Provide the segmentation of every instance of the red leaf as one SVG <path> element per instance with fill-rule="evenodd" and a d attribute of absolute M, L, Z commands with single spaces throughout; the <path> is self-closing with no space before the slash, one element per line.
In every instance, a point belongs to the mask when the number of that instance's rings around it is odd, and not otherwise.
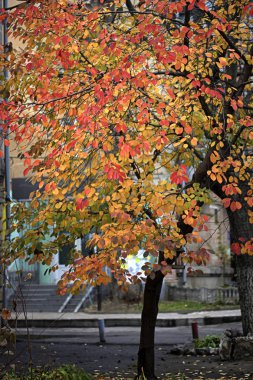
<path fill-rule="evenodd" d="M 192 10 L 193 9 L 195 4 L 195 0 L 191 1 L 193 0 L 189 1 L 190 4 L 188 6 L 188 10 Z"/>
<path fill-rule="evenodd" d="M 0 14 L 0 22 L 2 22 L 6 19 L 7 15 L 7 13 L 3 14 Z M 1 10 L 0 10 L 1 12 L 3 11 Z"/>
<path fill-rule="evenodd" d="M 41 161 L 39 160 L 35 160 L 33 164 L 34 167 L 40 165 Z"/>
<path fill-rule="evenodd" d="M 185 165 L 181 165 L 179 169 L 171 174 L 170 177 L 171 182 L 177 184 L 182 184 L 183 182 L 187 182 L 189 179 L 187 173 L 187 169 Z"/>
<path fill-rule="evenodd" d="M 110 163 L 111 164 L 106 164 L 104 168 L 104 172 L 107 173 L 107 177 L 110 181 L 111 179 L 115 180 L 119 180 L 119 182 L 121 182 L 126 178 L 126 174 L 122 171 L 120 166 L 116 164 Z"/>
<path fill-rule="evenodd" d="M 167 52 L 166 59 L 167 62 L 174 62 L 176 58 L 176 54 L 172 52 Z"/>
<path fill-rule="evenodd" d="M 31 62 L 26 65 L 26 69 L 29 71 L 31 71 L 33 67 L 33 64 Z"/>
<path fill-rule="evenodd" d="M 232 201 L 230 207 L 230 208 L 233 212 L 237 210 L 241 209 L 242 206 L 240 202 L 234 201 Z"/>
<path fill-rule="evenodd" d="M 237 109 L 237 104 L 235 100 L 233 98 L 231 101 L 231 105 L 235 112 Z"/>
<path fill-rule="evenodd" d="M 232 242 L 231 247 L 232 252 L 238 255 L 241 253 L 241 248 L 239 243 L 233 243 Z"/>
<path fill-rule="evenodd" d="M 27 176 L 31 168 L 32 167 L 29 167 L 25 169 L 23 173 L 24 176 Z"/>
<path fill-rule="evenodd" d="M 94 140 L 92 143 L 92 147 L 96 149 L 97 147 L 98 149 L 99 142 L 98 144 L 98 140 Z"/>
<path fill-rule="evenodd" d="M 208 222 L 209 219 L 207 215 L 204 214 L 203 217 L 204 221 L 207 222 Z"/>
<path fill-rule="evenodd" d="M 225 208 L 228 208 L 230 206 L 231 200 L 230 198 L 224 198 L 222 201 Z"/>
<path fill-rule="evenodd" d="M 89 200 L 86 198 L 87 199 L 79 198 L 76 201 L 76 210 L 81 210 L 88 206 L 89 204 Z"/>

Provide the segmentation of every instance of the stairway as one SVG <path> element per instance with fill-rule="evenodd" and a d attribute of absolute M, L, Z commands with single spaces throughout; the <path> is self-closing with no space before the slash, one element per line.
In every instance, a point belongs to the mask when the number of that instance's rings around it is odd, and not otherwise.
<path fill-rule="evenodd" d="M 76 312 L 88 302 L 90 302 L 92 289 L 90 288 L 87 289 L 87 297 L 83 293 L 76 295 L 71 296 L 67 294 L 63 296 L 57 294 L 57 285 L 41 285 L 31 282 L 30 284 L 26 283 L 20 288 L 12 295 L 8 299 L 8 309 L 12 311 L 23 312 L 24 310 L 28 312 L 72 312 Z M 78 310 L 78 306 L 83 299 L 85 301 Z"/>
<path fill-rule="evenodd" d="M 57 285 L 41 285 L 33 283 L 28 283 L 19 288 L 18 288 L 16 292 L 9 297 L 8 302 L 8 307 L 10 310 L 14 310 L 16 305 L 16 311 L 21 313 L 24 309 L 28 312 L 57 312 L 67 297 L 68 296 L 61 296 L 57 294 Z"/>

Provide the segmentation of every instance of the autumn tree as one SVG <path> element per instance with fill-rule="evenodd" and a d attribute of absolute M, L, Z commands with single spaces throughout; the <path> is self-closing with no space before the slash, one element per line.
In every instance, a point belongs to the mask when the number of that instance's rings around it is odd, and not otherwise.
<path fill-rule="evenodd" d="M 94 255 L 83 257 L 73 249 L 71 271 L 66 274 L 60 284 L 63 290 L 70 281 L 74 292 L 82 288 L 89 282 L 93 285 L 107 283 L 111 280 L 104 268 L 109 267 L 119 284 L 142 281 L 144 273 L 147 277 L 145 289 L 138 367 L 138 376 L 143 370 L 148 380 L 154 379 L 154 332 L 160 292 L 164 275 L 179 254 L 186 263 L 207 261 L 207 253 L 203 249 L 196 252 L 183 249 L 191 242 L 201 240 L 197 233 L 206 227 L 207 217 L 201 213 L 201 206 L 210 202 L 212 193 L 219 197 L 227 211 L 231 234 L 231 250 L 235 256 L 244 335 L 253 332 L 253 192 L 252 164 L 253 157 L 252 82 L 253 49 L 252 38 L 253 3 L 247 0 L 212 1 L 198 0 L 165 1 L 161 0 L 127 1 L 114 0 L 103 5 L 83 1 L 51 0 L 32 0 L 13 7 L 9 13 L 10 34 L 24 43 L 22 48 L 5 52 L 1 62 L 11 72 L 8 85 L 9 102 L 2 102 L 1 118 L 5 127 L 9 127 L 26 165 L 25 175 L 31 175 L 40 187 L 33 195 L 29 209 L 19 204 L 15 209 L 17 223 L 13 227 L 22 233 L 22 238 L 13 239 L 10 249 L 11 257 L 30 257 L 30 262 L 37 260 L 50 264 L 59 245 L 74 241 L 89 232 L 93 233 L 90 244 L 96 248 Z M 140 248 L 145 250 L 144 257 L 157 256 L 157 263 L 153 266 L 147 261 L 142 272 L 132 276 L 124 265 L 128 254 L 137 254 Z M 39 246 L 39 254 L 33 257 L 33 252 Z M 30 227 L 25 232 L 24 223 Z M 52 239 L 43 239 L 48 234 Z"/>

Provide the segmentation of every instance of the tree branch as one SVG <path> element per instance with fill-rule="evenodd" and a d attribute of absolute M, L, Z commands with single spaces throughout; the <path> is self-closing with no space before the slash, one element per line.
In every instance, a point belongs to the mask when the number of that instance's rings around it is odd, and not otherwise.
<path fill-rule="evenodd" d="M 136 10 L 133 5 L 131 1 L 132 0 L 126 0 L 126 5 L 131 15 L 135 15 L 133 14 L 137 13 Z"/>
<path fill-rule="evenodd" d="M 240 126 L 240 127 L 234 136 L 231 142 L 231 145 L 234 145 L 239 137 L 240 137 L 241 134 L 246 127 L 244 125 Z"/>
<path fill-rule="evenodd" d="M 233 42 L 223 31 L 219 30 L 218 30 L 220 34 L 224 39 L 230 47 L 231 48 L 236 52 L 245 63 L 246 64 L 248 65 L 248 62 L 245 56 L 244 55 L 237 47 Z"/>
<path fill-rule="evenodd" d="M 190 16 L 190 12 L 187 5 L 186 7 L 185 5 L 184 23 L 184 27 L 185 25 L 188 29 L 189 28 Z M 184 45 L 188 47 L 189 47 L 189 38 L 186 33 L 185 37 L 184 38 Z"/>
<path fill-rule="evenodd" d="M 246 64 L 248 64 L 248 62 L 246 58 L 243 53 L 239 50 L 233 41 L 221 30 L 217 29 L 220 34 L 230 47 L 231 48 L 235 51 Z M 212 15 L 210 11 L 205 10 L 204 12 L 206 13 L 211 20 L 214 20 L 214 16 Z M 197 4 L 196 5 L 197 7 Z"/>
<path fill-rule="evenodd" d="M 206 116 L 208 116 L 213 117 L 212 113 L 205 100 L 203 96 L 201 96 L 203 95 L 199 96 L 199 100 L 202 108 Z"/>
<path fill-rule="evenodd" d="M 187 75 L 187 73 L 185 72 L 181 72 L 161 70 L 161 71 L 150 72 L 152 73 L 150 74 L 159 75 L 165 75 L 172 76 L 177 77 L 175 76 L 186 77 Z"/>
<path fill-rule="evenodd" d="M 243 71 L 239 79 L 239 88 L 237 91 L 237 96 L 240 96 L 243 92 L 244 88 L 246 84 L 249 80 L 252 75 L 252 73 L 253 65 L 248 63 L 246 60 Z M 252 58 L 253 53 L 253 44 L 250 50 L 250 55 Z"/>

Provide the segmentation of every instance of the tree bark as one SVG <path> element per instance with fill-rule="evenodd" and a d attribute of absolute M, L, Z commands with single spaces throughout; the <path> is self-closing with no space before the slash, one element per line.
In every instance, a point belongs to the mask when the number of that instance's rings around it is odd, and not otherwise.
<path fill-rule="evenodd" d="M 250 333 L 253 334 L 253 256 L 246 254 L 240 254 L 235 257 L 236 270 L 240 304 L 242 316 L 242 325 L 244 336 Z M 251 240 L 253 237 L 253 224 L 250 223 L 247 212 L 247 206 L 243 203 L 245 203 L 244 198 L 241 202 L 243 207 L 241 209 L 234 212 L 228 211 L 229 220 L 230 224 L 230 229 L 231 243 L 242 243 Z"/>
<path fill-rule="evenodd" d="M 158 378 L 155 375 L 155 364 L 154 345 L 155 329 L 158 311 L 158 305 L 164 276 L 161 271 L 153 271 L 147 278 L 145 285 L 144 294 L 143 307 L 141 321 L 141 326 L 140 343 L 138 355 L 138 372 L 137 379 L 144 374 L 147 380 L 153 380 Z"/>
<path fill-rule="evenodd" d="M 240 255 L 236 257 L 236 262 L 237 278 L 239 295 L 241 312 L 242 316 L 242 324 L 243 332 L 245 336 L 248 334 L 253 334 L 253 257 L 246 254 L 247 255 Z"/>
<path fill-rule="evenodd" d="M 240 305 L 242 316 L 242 326 L 244 335 L 253 334 L 253 256 L 246 254 L 235 255 L 235 267 L 237 274 L 237 281 Z M 253 208 L 248 205 L 245 199 L 250 189 L 249 183 L 243 181 L 239 181 L 238 185 L 241 191 L 240 195 L 238 194 L 231 199 L 240 202 L 242 206 L 240 209 L 233 212 L 228 207 L 227 211 L 229 219 L 231 244 L 236 243 L 243 244 L 244 242 L 251 241 L 253 245 L 253 225 L 249 219 L 248 210 L 253 211 Z M 193 176 L 193 182 L 198 182 L 201 186 L 209 188 L 208 181 L 207 171 L 212 165 L 210 160 L 211 148 L 202 163 L 198 167 Z M 227 197 L 223 190 L 222 185 L 215 181 L 210 189 L 222 200 Z M 222 154 L 224 159 L 229 155 L 229 145 L 224 139 L 225 145 Z M 252 170 L 248 172 L 252 177 Z M 229 171 L 226 175 L 230 175 Z"/>
<path fill-rule="evenodd" d="M 4 178 L 4 162 L 2 158 L 0 158 L 0 259 L 2 258 L 3 252 L 2 253 L 3 245 L 3 212 L 5 205 L 5 199 Z M 0 312 L 4 306 L 6 306 L 3 301 L 5 291 L 4 286 L 4 265 L 0 263 Z M 4 324 L 3 323 L 2 319 L 0 319 L 0 325 Z M 1 151 L 2 150 L 2 146 L 0 146 Z"/>
<path fill-rule="evenodd" d="M 150 275 L 147 277 L 144 290 L 143 308 L 142 310 L 141 325 L 140 342 L 138 356 L 138 365 L 137 363 L 138 372 L 136 379 L 143 375 L 144 375 L 147 380 L 154 380 L 158 378 L 155 375 L 155 357 L 154 350 L 155 330 L 158 311 L 158 307 L 164 275 L 162 269 L 157 271 L 152 271 Z M 160 263 L 165 260 L 171 266 L 184 250 L 183 248 L 181 249 L 177 249 L 175 258 L 164 258 L 164 252 L 160 251 L 158 262 Z M 193 230 L 192 226 L 184 224 L 182 215 L 179 219 L 177 225 L 181 233 L 185 236 Z"/>

